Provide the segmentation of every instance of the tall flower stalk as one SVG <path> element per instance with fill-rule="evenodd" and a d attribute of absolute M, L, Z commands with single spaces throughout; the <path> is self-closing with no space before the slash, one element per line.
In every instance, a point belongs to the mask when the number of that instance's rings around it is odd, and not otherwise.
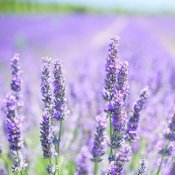
<path fill-rule="evenodd" d="M 141 163 L 136 175 L 145 175 L 146 173 L 146 169 L 145 162 L 144 158 L 142 158 Z"/>
<path fill-rule="evenodd" d="M 60 150 L 60 146 L 62 134 L 63 121 L 65 117 L 69 114 L 69 112 L 67 108 L 67 104 L 66 103 L 67 101 L 65 93 L 65 84 L 63 75 L 62 71 L 62 67 L 60 62 L 56 60 L 56 61 L 53 62 L 53 99 L 53 120 L 54 120 L 53 124 L 55 124 L 59 123 L 59 131 L 55 131 L 54 136 L 54 142 L 55 148 L 57 152 L 58 157 L 59 159 Z M 56 124 L 55 127 L 58 127 Z"/>
<path fill-rule="evenodd" d="M 40 129 L 41 137 L 40 135 L 41 144 L 43 152 L 43 156 L 44 158 L 49 160 L 49 164 L 47 168 L 47 170 L 48 174 L 52 175 L 56 174 L 57 168 L 52 162 L 52 158 L 55 156 L 55 152 L 53 142 L 53 136 L 51 122 L 51 118 L 48 113 L 49 112 L 44 112 L 43 114 L 43 118 Z"/>
<path fill-rule="evenodd" d="M 21 120 L 20 108 L 22 107 L 21 96 L 22 76 L 22 72 L 20 67 L 19 58 L 19 54 L 15 54 L 13 58 L 11 60 L 11 92 L 10 94 L 6 96 L 5 102 L 6 122 L 6 126 L 9 144 L 10 149 L 13 160 L 13 166 L 12 168 L 14 173 L 19 172 L 17 173 L 23 174 L 24 170 L 26 170 L 27 164 L 24 160 L 21 151 L 23 144 L 21 133 Z"/>
<path fill-rule="evenodd" d="M 143 108 L 145 103 L 146 103 L 148 96 L 149 92 L 148 87 L 145 87 L 140 93 L 140 95 L 136 102 L 135 103 L 133 107 L 133 109 L 131 117 L 130 117 L 127 125 L 126 138 L 128 141 L 132 143 L 133 142 L 137 139 L 137 129 L 139 124 L 140 114 L 140 113 Z"/>
<path fill-rule="evenodd" d="M 163 161 L 165 158 L 165 157 L 169 157 L 172 153 L 174 147 L 175 139 L 175 111 L 173 115 L 171 118 L 168 123 L 168 126 L 164 133 L 164 139 L 166 140 L 162 145 L 159 150 L 159 152 L 161 156 L 161 158 L 158 168 L 156 172 L 156 175 L 159 175 L 161 171 L 162 167 Z"/>
<path fill-rule="evenodd" d="M 105 67 L 106 74 L 105 81 L 104 92 L 103 97 L 106 102 L 107 106 L 105 111 L 107 114 L 108 119 L 109 117 L 109 129 L 110 141 L 110 145 L 112 145 L 112 135 L 113 131 L 112 126 L 112 114 L 110 110 L 113 102 L 114 100 L 114 91 L 116 87 L 117 77 L 118 59 L 118 54 L 119 38 L 117 37 L 113 37 L 115 38 L 112 38 L 110 43 Z M 110 157 L 112 156 L 112 148 L 110 148 L 109 158 Z"/>
<path fill-rule="evenodd" d="M 109 145 L 110 145 L 111 149 L 109 157 L 109 161 L 112 161 L 114 158 L 116 151 L 120 148 L 121 144 L 123 141 L 126 129 L 126 122 L 127 116 L 125 108 L 125 104 L 128 93 L 129 86 L 128 85 L 128 63 L 126 62 L 118 62 L 118 69 L 116 75 L 116 81 L 113 88 L 113 97 L 108 106 L 107 110 L 106 110 L 109 115 L 110 113 L 110 129 L 110 135 L 111 141 Z"/>
<path fill-rule="evenodd" d="M 21 135 L 21 119 L 17 112 L 18 108 L 18 104 L 16 98 L 13 94 L 8 94 L 5 100 L 6 113 L 7 121 L 7 131 L 9 144 L 10 150 L 12 154 L 13 160 L 13 166 L 12 168 L 14 173 L 20 173 L 21 175 L 23 174 L 23 170 L 25 169 L 27 165 L 23 159 L 20 151 L 23 145 L 23 143 Z"/>
<path fill-rule="evenodd" d="M 105 138 L 106 140 L 104 133 L 105 130 L 107 126 L 107 124 L 105 116 L 97 116 L 96 119 L 97 122 L 96 127 L 96 131 L 95 135 L 94 142 L 91 153 L 92 155 L 92 159 L 90 160 L 94 161 L 94 175 L 97 175 L 98 171 L 98 163 L 102 161 L 102 157 L 105 153 Z"/>
<path fill-rule="evenodd" d="M 85 145 L 83 148 L 82 146 L 82 150 L 81 148 L 80 154 L 77 159 L 76 164 L 76 175 L 89 175 L 90 173 L 90 169 L 89 165 L 90 155 L 89 150 Z"/>
<path fill-rule="evenodd" d="M 51 73 L 50 69 L 51 65 L 51 59 L 47 58 L 43 58 L 43 65 L 41 79 L 41 89 L 43 104 L 43 110 L 42 121 L 40 129 L 41 136 L 40 137 L 43 153 L 43 157 L 48 159 L 49 160 L 49 164 L 47 168 L 48 175 L 49 174 L 54 175 L 57 171 L 57 161 L 55 166 L 52 160 L 53 156 L 56 156 L 55 149 L 54 151 L 53 136 L 51 120 L 53 113 L 52 89 L 51 78 Z"/>
<path fill-rule="evenodd" d="M 15 97 L 17 101 L 18 108 L 20 108 L 22 105 L 21 100 L 20 102 L 21 98 L 21 90 L 22 80 L 21 75 L 22 77 L 22 72 L 20 66 L 19 59 L 20 61 L 19 56 L 19 54 L 15 54 L 13 58 L 11 60 L 11 87 L 12 93 Z"/>
<path fill-rule="evenodd" d="M 105 175 L 122 175 L 123 173 L 125 163 L 129 160 L 130 156 L 130 151 L 131 153 L 130 147 L 128 147 L 128 146 L 124 144 L 124 145 L 121 146 L 116 155 L 114 160 L 110 162 L 110 164 L 107 171 L 106 171 Z"/>

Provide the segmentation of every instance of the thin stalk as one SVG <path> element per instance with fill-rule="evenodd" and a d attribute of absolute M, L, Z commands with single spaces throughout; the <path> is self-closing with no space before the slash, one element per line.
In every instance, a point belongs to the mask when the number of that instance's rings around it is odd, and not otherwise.
<path fill-rule="evenodd" d="M 19 163 L 21 160 L 20 159 L 19 152 L 20 151 L 16 151 Z M 23 175 L 21 168 L 19 173 L 21 174 L 19 175 Z"/>
<path fill-rule="evenodd" d="M 164 157 L 163 155 L 161 158 L 161 159 L 158 169 L 156 173 L 156 175 L 159 175 L 161 170 L 162 165 Z"/>
<path fill-rule="evenodd" d="M 59 157 L 60 148 L 60 144 L 62 132 L 62 119 L 60 120 L 60 124 L 59 129 L 60 127 L 58 140 L 59 142 L 58 143 L 58 147 L 57 152 Z"/>
<path fill-rule="evenodd" d="M 59 166 L 58 163 L 58 156 L 56 155 L 54 157 L 55 159 L 55 163 L 57 169 Z M 58 144 L 54 143 L 54 147 L 57 152 L 57 145 Z M 56 137 L 56 134 L 53 130 L 53 136 Z M 52 119 L 52 126 L 54 126 L 54 121 Z M 56 175 L 57 173 L 58 171 L 58 174 L 59 174 L 58 170 L 56 170 Z"/>
<path fill-rule="evenodd" d="M 162 154 L 161 160 L 157 170 L 156 175 L 159 175 L 162 167 L 163 160 L 165 156 Z M 168 148 L 169 144 L 168 142 L 165 148 L 166 150 Z"/>
<path fill-rule="evenodd" d="M 97 175 L 98 171 L 98 162 L 95 162 L 94 167 L 94 175 Z"/>
<path fill-rule="evenodd" d="M 113 133 L 112 128 L 112 118 L 110 114 L 109 118 L 109 122 L 110 136 L 110 146 L 112 146 L 112 131 Z M 112 147 L 110 147 L 110 156 L 114 155 L 113 154 Z"/>

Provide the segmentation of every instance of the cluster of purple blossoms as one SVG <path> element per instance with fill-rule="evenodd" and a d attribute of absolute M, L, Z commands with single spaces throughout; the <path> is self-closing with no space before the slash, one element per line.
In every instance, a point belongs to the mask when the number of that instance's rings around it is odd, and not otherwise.
<path fill-rule="evenodd" d="M 114 152 L 111 150 L 114 150 L 119 149 L 123 141 L 126 129 L 126 120 L 127 116 L 125 108 L 125 103 L 128 93 L 129 86 L 128 85 L 128 63 L 126 62 L 122 62 L 118 59 L 118 55 L 119 39 L 117 38 L 113 38 L 112 41 L 109 46 L 109 51 L 105 72 L 106 70 L 105 86 L 104 100 L 107 101 L 107 107 L 105 111 L 110 119 L 110 142 L 109 146 L 111 147 L 110 155 L 109 156 L 109 161 L 114 160 L 115 156 L 112 152 Z"/>
<path fill-rule="evenodd" d="M 42 117 L 42 121 L 40 125 L 40 139 L 43 152 L 43 157 L 50 160 L 50 164 L 46 167 L 48 174 L 54 175 L 57 170 L 57 166 L 51 163 L 51 158 L 55 156 L 56 156 L 55 148 L 53 142 L 53 138 L 52 125 L 51 121 L 53 113 L 53 102 L 52 97 L 51 70 L 51 59 L 47 58 L 43 58 L 42 61 L 43 61 L 43 65 L 41 79 L 41 89 L 43 104 L 44 104 Z"/>
<path fill-rule="evenodd" d="M 143 108 L 144 104 L 145 104 L 148 97 L 149 92 L 148 87 L 147 87 L 143 89 L 140 94 L 139 98 L 135 103 L 133 107 L 133 111 L 131 117 L 129 119 L 127 126 L 126 136 L 128 141 L 132 142 L 136 140 L 137 136 L 137 130 L 139 123 L 140 113 Z"/>
<path fill-rule="evenodd" d="M 53 145 L 53 137 L 52 132 L 51 119 L 48 113 L 49 112 L 46 112 L 44 113 L 42 118 L 43 118 L 40 129 L 41 136 L 40 137 L 43 153 L 43 157 L 45 158 L 49 158 L 53 157 L 55 153 Z"/>
<path fill-rule="evenodd" d="M 92 160 L 95 162 L 100 162 L 102 161 L 102 157 L 105 153 L 105 145 L 106 139 L 104 134 L 105 128 L 106 130 L 107 124 L 106 117 L 102 115 L 101 116 L 97 116 L 96 118 L 97 122 L 96 131 L 95 135 L 94 142 L 91 153 L 92 155 Z"/>
<path fill-rule="evenodd" d="M 105 82 L 105 88 L 104 86 L 105 91 L 103 95 L 104 99 L 109 102 L 111 102 L 113 99 L 113 95 L 116 84 L 117 79 L 116 77 L 117 73 L 117 69 L 118 63 L 117 65 L 118 59 L 118 54 L 119 38 L 117 37 L 113 37 L 115 38 L 112 38 L 110 43 L 109 46 L 107 61 L 106 65 L 105 66 L 106 75 Z"/>
<path fill-rule="evenodd" d="M 6 109 L 7 125 L 7 132 L 9 139 L 8 138 L 10 148 L 11 150 L 16 151 L 20 150 L 22 145 L 21 138 L 21 128 L 20 130 L 21 124 L 21 120 L 19 116 L 17 114 L 17 101 L 14 95 L 10 94 L 8 95 L 7 96 L 5 101 Z"/>
<path fill-rule="evenodd" d="M 175 113 L 174 113 L 171 119 L 168 123 L 168 128 L 166 132 L 164 133 L 164 137 L 168 140 L 172 142 L 174 142 L 175 140 Z"/>
<path fill-rule="evenodd" d="M 113 130 L 111 146 L 112 148 L 117 149 L 120 147 L 123 140 L 126 128 L 126 121 L 127 115 L 125 109 L 125 101 L 127 97 L 128 93 L 129 86 L 128 85 L 128 63 L 126 62 L 121 62 L 119 68 L 119 70 L 117 74 L 117 80 L 115 92 L 114 96 L 114 100 L 112 106 L 112 112 L 111 110 L 112 116 L 112 122 Z"/>
<path fill-rule="evenodd" d="M 62 120 L 63 119 L 67 116 L 69 111 L 68 111 L 66 103 L 65 90 L 64 78 L 63 76 L 62 69 L 61 65 L 59 61 L 54 61 L 54 66 L 53 73 L 54 77 L 53 84 L 54 103 L 53 108 L 54 108 L 54 112 L 53 117 L 58 120 Z"/>
<path fill-rule="evenodd" d="M 123 170 L 125 169 L 123 169 L 126 162 L 129 161 L 130 155 L 131 152 L 130 147 L 126 146 L 128 145 L 123 144 L 121 148 L 119 149 L 117 154 L 114 160 L 110 162 L 110 164 L 106 173 L 104 174 L 107 175 L 121 175 L 123 174 Z"/>
<path fill-rule="evenodd" d="M 129 62 L 125 61 L 119 64 L 119 70 L 117 74 L 117 83 L 116 87 L 117 91 L 118 91 L 123 94 L 123 97 L 124 101 L 125 101 L 129 92 L 128 77 L 128 66 L 129 68 L 128 63 Z"/>
<path fill-rule="evenodd" d="M 175 111 L 173 115 L 171 118 L 168 123 L 168 126 L 164 133 L 164 137 L 167 141 L 167 143 L 166 144 L 162 143 L 163 144 L 159 145 L 159 153 L 163 155 L 164 156 L 170 156 L 175 148 Z"/>
<path fill-rule="evenodd" d="M 43 65 L 41 79 L 41 88 L 42 98 L 44 106 L 43 109 L 48 112 L 48 114 L 52 115 L 53 111 L 52 99 L 52 95 L 51 78 L 51 71 L 50 73 L 51 59 L 49 58 L 43 58 L 42 61 L 43 61 Z"/>
<path fill-rule="evenodd" d="M 17 112 L 18 108 L 18 106 L 16 98 L 13 94 L 8 94 L 5 100 L 6 111 L 7 123 L 7 130 L 9 146 L 13 157 L 13 171 L 16 172 L 22 171 L 22 170 L 26 168 L 27 164 L 25 163 L 20 155 L 20 151 L 23 145 L 22 139 L 21 136 L 21 119 Z"/>
<path fill-rule="evenodd" d="M 145 175 L 146 173 L 146 168 L 144 159 L 143 157 L 139 168 L 137 172 L 137 175 Z"/>
<path fill-rule="evenodd" d="M 15 54 L 13 58 L 11 60 L 11 85 L 12 95 L 13 93 L 16 98 L 18 103 L 18 104 L 19 109 L 22 105 L 20 101 L 21 95 L 21 91 L 22 77 L 21 79 L 22 73 L 19 62 L 19 54 Z"/>
<path fill-rule="evenodd" d="M 90 171 L 89 165 L 90 155 L 88 148 L 85 146 L 83 147 L 82 148 L 80 154 L 77 159 L 76 164 L 77 164 L 76 167 L 77 167 L 76 170 L 76 175 L 89 175 Z"/>
<path fill-rule="evenodd" d="M 112 122 L 113 130 L 112 137 L 112 141 L 110 146 L 114 149 L 118 149 L 120 147 L 123 140 L 124 132 L 125 134 L 126 118 L 126 113 L 124 109 L 124 107 L 123 94 L 119 93 L 117 95 L 116 93 L 115 101 L 114 101 L 111 109 L 112 117 Z"/>

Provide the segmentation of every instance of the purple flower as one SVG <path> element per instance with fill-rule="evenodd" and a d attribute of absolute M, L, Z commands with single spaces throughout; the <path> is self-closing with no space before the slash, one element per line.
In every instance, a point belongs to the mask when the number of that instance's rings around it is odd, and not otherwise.
<path fill-rule="evenodd" d="M 110 43 L 109 46 L 107 61 L 106 65 L 105 66 L 106 76 L 105 81 L 105 85 L 104 90 L 105 88 L 104 94 L 103 96 L 105 100 L 110 102 L 113 98 L 113 91 L 116 85 L 117 77 L 116 78 L 117 72 L 117 68 L 118 54 L 119 38 L 117 37 L 113 37 L 115 38 L 112 38 Z"/>
<path fill-rule="evenodd" d="M 115 100 L 113 104 L 112 117 L 112 126 L 113 128 L 112 141 L 110 146 L 114 149 L 118 149 L 120 147 L 124 137 L 124 135 L 126 128 L 126 113 L 124 109 L 123 93 L 122 95 L 118 90 L 118 94 L 117 92 L 116 95 Z"/>
<path fill-rule="evenodd" d="M 146 168 L 144 159 L 142 157 L 142 160 L 139 168 L 137 172 L 137 175 L 145 175 L 146 172 Z"/>
<path fill-rule="evenodd" d="M 9 145 L 11 150 L 16 151 L 20 150 L 22 146 L 21 133 L 21 120 L 17 113 L 17 101 L 15 96 L 11 94 L 8 94 L 5 100 L 6 109 L 7 125 L 7 130 Z"/>
<path fill-rule="evenodd" d="M 92 160 L 96 162 L 98 162 L 102 161 L 102 157 L 105 153 L 105 141 L 106 139 L 104 135 L 104 132 L 107 126 L 107 124 L 106 117 L 102 115 L 101 116 L 97 116 L 96 119 L 97 123 L 96 127 L 96 131 L 94 141 L 93 147 L 91 152 L 92 156 Z"/>
<path fill-rule="evenodd" d="M 43 110 L 47 111 L 49 115 L 52 115 L 53 108 L 52 107 L 52 93 L 51 78 L 51 74 L 50 69 L 51 59 L 47 58 L 43 58 L 42 61 L 43 61 L 43 65 L 41 79 L 41 90 L 43 103 L 44 105 Z"/>
<path fill-rule="evenodd" d="M 166 141 L 166 143 L 159 143 L 158 147 L 159 151 L 159 153 L 163 155 L 164 156 L 168 156 L 172 155 L 172 154 L 175 149 L 175 112 L 171 118 L 168 123 L 168 127 L 165 129 L 164 133 L 164 137 Z"/>
<path fill-rule="evenodd" d="M 77 159 L 76 163 L 77 165 L 76 171 L 76 175 L 88 175 L 90 171 L 89 169 L 89 165 L 90 155 L 88 148 L 85 146 L 83 147 L 82 148 L 80 154 Z"/>
<path fill-rule="evenodd" d="M 164 134 L 164 137 L 168 140 L 172 142 L 174 142 L 175 140 L 175 112 L 169 121 L 168 124 L 168 128 Z"/>
<path fill-rule="evenodd" d="M 27 167 L 27 165 L 25 161 L 23 159 L 21 153 L 20 155 L 20 151 L 23 145 L 21 134 L 21 119 L 17 112 L 18 110 L 18 106 L 16 97 L 12 94 L 8 94 L 5 100 L 6 111 L 7 123 L 7 132 L 9 144 L 10 149 L 12 154 L 13 160 L 13 168 L 12 166 L 13 172 L 20 172 Z"/>
<path fill-rule="evenodd" d="M 22 73 L 19 62 L 19 54 L 15 54 L 13 58 L 11 60 L 11 86 L 12 94 L 14 94 L 14 96 L 15 96 L 17 100 L 18 105 L 19 109 L 22 105 L 20 101 L 21 95 L 21 90 L 22 78 L 21 80 Z"/>
<path fill-rule="evenodd" d="M 50 158 L 54 156 L 55 154 L 53 142 L 52 128 L 51 124 L 51 120 L 50 116 L 47 111 L 43 113 L 43 117 L 42 122 L 40 128 L 41 137 L 40 135 L 41 144 L 43 152 L 43 157 L 46 158 Z"/>
<path fill-rule="evenodd" d="M 68 112 L 66 102 L 67 101 L 65 95 L 65 87 L 64 80 L 62 72 L 62 68 L 60 62 L 58 61 L 54 61 L 54 68 L 53 72 L 54 78 L 53 85 L 54 101 L 54 112 L 53 117 L 56 119 L 61 120 L 59 119 L 64 119 L 68 114 Z"/>
<path fill-rule="evenodd" d="M 123 146 L 119 149 L 117 154 L 113 162 L 112 160 L 111 162 L 106 173 L 104 174 L 109 175 L 123 175 L 123 170 L 125 163 L 129 160 L 130 152 L 131 152 L 130 147 L 129 147 L 126 145 L 121 145 Z"/>
<path fill-rule="evenodd" d="M 135 102 L 133 109 L 133 112 L 128 122 L 127 127 L 126 136 L 128 141 L 132 142 L 136 139 L 137 135 L 137 130 L 139 123 L 140 113 L 144 105 L 145 104 L 148 97 L 148 87 L 145 88 L 141 91 L 139 99 Z"/>
<path fill-rule="evenodd" d="M 124 101 L 126 100 L 128 93 L 129 88 L 128 81 L 128 62 L 125 61 L 125 62 L 120 63 L 119 68 L 119 70 L 117 74 L 117 82 L 116 89 L 122 93 L 123 95 Z"/>

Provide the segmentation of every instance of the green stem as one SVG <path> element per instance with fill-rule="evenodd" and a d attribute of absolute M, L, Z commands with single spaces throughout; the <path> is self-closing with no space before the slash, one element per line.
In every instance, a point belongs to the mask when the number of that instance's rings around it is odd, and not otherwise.
<path fill-rule="evenodd" d="M 162 156 L 158 169 L 156 173 L 156 175 L 159 175 L 161 170 L 162 165 L 164 157 L 165 156 Z"/>
<path fill-rule="evenodd" d="M 162 155 L 160 163 L 158 167 L 158 169 L 156 173 L 156 175 L 159 175 L 162 167 L 163 160 L 165 156 L 163 155 Z M 168 142 L 165 148 L 166 150 L 168 148 L 169 144 Z"/>
<path fill-rule="evenodd" d="M 94 167 L 94 175 L 97 175 L 98 171 L 98 162 L 95 162 Z"/>
<path fill-rule="evenodd" d="M 19 152 L 20 151 L 16 151 L 19 163 L 21 160 L 20 159 Z M 23 175 L 21 168 L 19 172 L 21 174 L 19 175 Z"/>
<path fill-rule="evenodd" d="M 58 145 L 58 149 L 57 152 L 59 157 L 60 148 L 60 144 L 62 132 L 62 120 L 60 120 L 60 124 L 59 129 L 60 129 L 59 132 L 58 142 L 59 140 Z"/>
<path fill-rule="evenodd" d="M 109 122 L 110 136 L 110 145 L 112 145 L 112 118 L 110 114 L 109 118 Z M 113 154 L 112 147 L 110 147 L 110 156 L 114 155 Z"/>

